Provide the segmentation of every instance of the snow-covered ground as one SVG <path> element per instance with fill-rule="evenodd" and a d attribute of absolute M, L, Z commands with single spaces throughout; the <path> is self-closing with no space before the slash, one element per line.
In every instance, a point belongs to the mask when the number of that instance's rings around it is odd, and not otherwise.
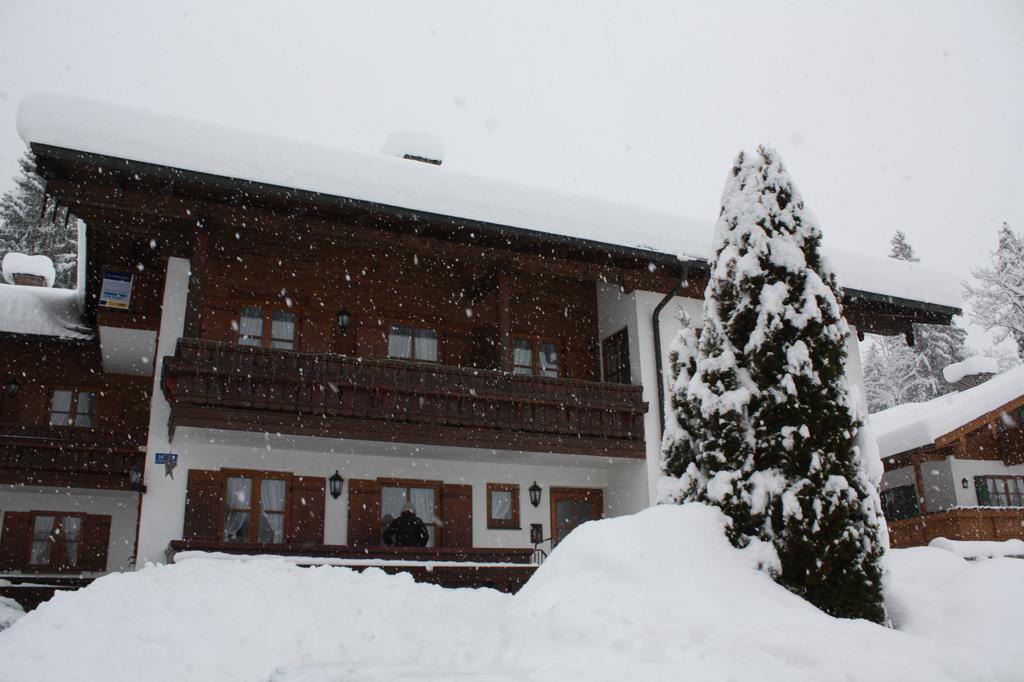
<path fill-rule="evenodd" d="M 586 524 L 570 534 L 520 593 L 512 598 L 489 590 L 448 590 L 371 570 L 360 574 L 343 567 L 300 568 L 276 559 L 237 561 L 202 558 L 105 577 L 80 592 L 61 594 L 0 634 L 0 680 L 44 682 L 48 680 L 189 680 L 305 682 L 366 681 L 652 680 L 657 679 L 881 682 L 887 680 L 1024 680 L 1024 648 L 1019 646 L 1024 610 L 1011 606 L 1024 600 L 1024 560 L 1004 559 L 970 562 L 938 547 L 891 551 L 888 607 L 896 628 L 830 618 L 778 586 L 754 568 L 755 557 L 731 548 L 722 533 L 724 518 L 716 509 L 692 505 L 656 507 L 635 515 Z"/>

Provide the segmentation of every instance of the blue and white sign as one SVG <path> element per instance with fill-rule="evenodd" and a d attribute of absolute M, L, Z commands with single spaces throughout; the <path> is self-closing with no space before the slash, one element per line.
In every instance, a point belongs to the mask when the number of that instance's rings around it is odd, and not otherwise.
<path fill-rule="evenodd" d="M 173 453 L 166 453 L 157 452 L 155 455 L 155 464 L 167 464 L 169 463 L 173 465 L 177 464 L 178 459 L 178 455 Z"/>
<path fill-rule="evenodd" d="M 104 273 L 99 300 L 99 305 L 103 307 L 127 310 L 129 308 L 132 286 L 132 274 L 128 272 L 118 272 L 106 271 Z"/>

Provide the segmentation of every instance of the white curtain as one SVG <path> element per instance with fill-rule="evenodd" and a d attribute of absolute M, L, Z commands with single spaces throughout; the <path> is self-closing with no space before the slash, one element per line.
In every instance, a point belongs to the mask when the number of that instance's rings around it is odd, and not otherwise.
<path fill-rule="evenodd" d="M 434 330 L 418 329 L 416 332 L 416 359 L 422 361 L 437 362 L 438 358 L 438 347 L 437 334 Z"/>
<path fill-rule="evenodd" d="M 280 543 L 284 542 L 284 516 L 286 488 L 284 480 L 272 479 L 266 479 L 261 482 L 261 519 L 260 542 Z"/>
<path fill-rule="evenodd" d="M 65 549 L 65 556 L 68 565 L 73 566 L 77 564 L 77 554 L 81 533 L 81 517 L 65 517 L 61 526 L 61 533 Z"/>
<path fill-rule="evenodd" d="M 50 556 L 52 545 L 50 537 L 55 519 L 51 516 L 36 516 L 33 531 L 33 540 L 30 558 L 30 564 L 35 565 L 48 565 L 50 562 Z"/>
<path fill-rule="evenodd" d="M 492 491 L 491 496 L 491 500 L 492 514 L 495 519 L 512 519 L 512 513 L 513 493 L 506 491 Z"/>
<path fill-rule="evenodd" d="M 393 519 L 399 515 L 403 506 L 406 502 L 406 488 L 394 487 L 382 487 L 382 498 L 381 509 L 382 519 L 389 517 Z"/>
<path fill-rule="evenodd" d="M 412 359 L 412 329 L 407 327 L 392 326 L 389 331 L 388 344 L 388 355 L 393 358 Z"/>
<path fill-rule="evenodd" d="M 435 489 L 431 488 L 410 488 L 410 500 L 415 507 L 417 515 L 426 524 L 429 537 L 427 546 L 431 547 L 436 546 L 435 537 L 435 526 L 433 525 L 435 521 Z"/>
<path fill-rule="evenodd" d="M 227 480 L 227 496 L 226 505 L 229 510 L 226 516 L 224 535 L 225 541 L 244 542 L 248 541 L 247 527 L 251 505 L 252 485 L 252 479 L 233 477 Z"/>

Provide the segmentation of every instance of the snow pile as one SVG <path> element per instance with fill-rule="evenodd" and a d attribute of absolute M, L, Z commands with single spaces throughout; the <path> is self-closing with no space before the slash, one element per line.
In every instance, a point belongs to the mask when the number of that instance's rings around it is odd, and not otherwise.
<path fill-rule="evenodd" d="M 982 356 L 974 356 L 963 361 L 946 366 L 942 371 L 946 381 L 950 383 L 955 383 L 968 376 L 984 373 L 995 374 L 999 373 L 999 366 L 997 358 Z"/>
<path fill-rule="evenodd" d="M 907 403 L 870 415 L 870 426 L 876 438 L 881 456 L 888 457 L 914 448 L 932 444 L 938 438 L 975 419 L 1000 408 L 1009 402 L 1024 395 L 1024 365 L 997 375 L 984 383 L 970 389 L 945 395 L 923 403 Z"/>
<path fill-rule="evenodd" d="M 567 537 L 517 597 L 486 590 L 445 590 L 370 569 L 361 574 L 339 567 L 299 568 L 277 559 L 234 561 L 199 559 L 101 578 L 83 591 L 60 594 L 0 635 L 0 681 L 9 682 L 80 679 L 118 681 L 200 680 L 306 682 L 492 681 L 667 679 L 843 682 L 1019 680 L 1024 658 L 1017 636 L 1024 626 L 1024 610 L 1004 608 L 1024 598 L 1024 561 L 1004 559 L 973 563 L 932 547 L 889 552 L 893 580 L 887 605 L 901 632 L 865 622 L 832 619 L 781 588 L 754 567 L 757 557 L 732 548 L 722 534 L 725 518 L 716 510 L 698 505 L 666 505 L 632 516 L 584 524 Z"/>
<path fill-rule="evenodd" d="M 444 147 L 442 139 L 438 136 L 433 134 L 407 130 L 396 130 L 389 135 L 382 150 L 383 154 L 404 159 L 407 155 L 433 161 L 442 162 L 444 158 Z"/>
<path fill-rule="evenodd" d="M 15 621 L 24 616 L 24 612 L 22 608 L 18 603 L 11 599 L 6 597 L 0 596 L 0 632 L 12 626 Z M 0 584 L 5 581 L 0 580 Z"/>
<path fill-rule="evenodd" d="M 38 143 L 232 178 L 236 178 L 522 229 L 704 261 L 711 250 L 713 223 L 605 200 L 462 173 L 382 155 L 335 149 L 282 137 L 231 128 L 159 113 L 68 96 L 40 95 L 25 98 L 18 110 L 18 131 L 25 143 Z M 926 302 L 956 308 L 962 304 L 958 277 L 894 259 L 828 249 L 824 250 L 843 287 L 900 299 Z M 419 134 L 412 136 L 418 150 L 437 147 Z"/>
<path fill-rule="evenodd" d="M 0 635 L 0 680 L 34 682 L 78 680 L 173 682 L 188 680 L 235 682 L 266 680 L 273 669 L 287 663 L 341 661 L 360 663 L 383 661 L 399 664 L 441 665 L 449 658 L 451 642 L 466 642 L 489 621 L 505 599 L 491 590 L 454 590 L 414 583 L 409 575 L 390 576 L 372 568 L 361 574 L 344 568 L 328 567 L 301 568 L 272 558 L 250 561 L 192 559 L 177 565 L 148 567 L 140 572 L 105 576 L 79 592 L 61 593 Z"/>
<path fill-rule="evenodd" d="M 28 286 L 4 285 L 0 287 L 0 333 L 50 336 L 71 339 L 89 339 L 93 336 L 92 332 L 81 324 L 80 294 L 75 290 Z"/>
<path fill-rule="evenodd" d="M 1018 539 L 1011 539 L 1003 541 L 956 541 L 941 537 L 933 539 L 929 544 L 930 547 L 939 548 L 966 559 L 981 559 L 1011 557 L 1017 557 L 1024 558 L 1024 540 Z"/>
<path fill-rule="evenodd" d="M 56 272 L 52 261 L 49 257 L 42 255 L 36 255 L 32 256 L 15 252 L 11 252 L 4 255 L 0 267 L 4 281 L 8 284 L 14 284 L 14 275 L 18 274 L 39 276 L 44 279 L 46 287 L 52 287 L 56 277 Z"/>

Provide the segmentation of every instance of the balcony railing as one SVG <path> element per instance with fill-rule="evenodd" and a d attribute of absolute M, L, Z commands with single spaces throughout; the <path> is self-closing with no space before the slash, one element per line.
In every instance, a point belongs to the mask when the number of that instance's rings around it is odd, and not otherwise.
<path fill-rule="evenodd" d="M 953 540 L 970 540 L 997 541 L 1024 537 L 1024 508 L 958 508 L 926 514 L 888 522 L 891 547 L 898 548 L 926 545 L 938 536 Z"/>
<path fill-rule="evenodd" d="M 183 338 L 178 343 L 176 354 L 163 362 L 163 390 L 172 408 L 171 425 L 265 431 L 378 440 L 627 457 L 644 457 L 643 418 L 645 410 L 641 387 L 516 375 L 500 372 L 394 360 L 369 360 L 324 353 L 302 353 Z"/>
<path fill-rule="evenodd" d="M 144 454 L 138 451 L 137 443 L 144 442 L 140 433 L 108 433 L 93 429 L 62 427 L 35 427 L 12 423 L 0 422 L 0 482 L 34 485 L 118 489 L 130 489 L 129 471 L 143 466 Z"/>

